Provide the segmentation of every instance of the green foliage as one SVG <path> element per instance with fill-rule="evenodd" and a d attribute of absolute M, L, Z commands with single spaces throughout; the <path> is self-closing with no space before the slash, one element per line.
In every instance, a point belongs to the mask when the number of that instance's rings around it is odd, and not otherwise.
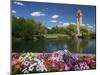
<path fill-rule="evenodd" d="M 96 30 L 95 29 L 91 31 L 89 33 L 90 38 L 96 38 Z"/>
<path fill-rule="evenodd" d="M 56 26 L 51 28 L 52 29 L 48 29 L 45 25 L 44 26 L 42 22 L 38 22 L 36 21 L 32 18 L 27 18 L 29 19 L 21 18 L 23 17 L 18 18 L 14 16 L 12 16 L 12 37 L 16 39 L 16 38 L 27 39 L 34 39 L 35 38 L 36 39 L 49 37 L 52 38 L 53 37 L 60 38 L 64 37 L 69 38 L 75 38 L 77 34 L 77 29 L 76 25 L 72 24 L 71 24 L 66 27 L 60 27 Z M 84 26 L 81 26 L 80 29 L 81 37 L 87 38 L 90 37 L 96 37 L 96 33 L 95 30 L 89 30 L 88 27 Z M 55 36 L 55 34 L 60 34 L 59 36 L 57 35 Z M 53 36 L 49 36 L 52 34 L 54 34 L 54 36 L 52 35 Z M 49 35 L 48 36 L 45 34 L 51 34 Z M 63 35 L 65 36 L 62 36 Z"/>
<path fill-rule="evenodd" d="M 72 24 L 71 24 L 69 25 L 68 25 L 66 29 L 67 31 L 67 35 L 68 35 L 72 38 L 74 38 L 76 36 L 77 32 L 77 30 L 76 25 Z"/>
<path fill-rule="evenodd" d="M 80 27 L 80 31 L 82 35 L 82 37 L 83 37 L 87 38 L 89 35 L 89 31 L 87 27 L 86 26 L 82 26 Z"/>
<path fill-rule="evenodd" d="M 17 18 L 14 16 L 12 16 L 12 37 L 15 38 L 29 39 L 32 39 L 36 36 L 34 35 L 42 36 L 42 34 L 46 34 L 47 30 L 45 26 L 40 22 L 36 22 L 35 20 L 30 18 L 28 19 L 23 18 L 19 17 L 21 18 Z"/>
<path fill-rule="evenodd" d="M 21 33 L 20 33 L 22 31 L 23 28 L 22 28 L 23 26 L 22 26 L 23 24 L 22 23 L 26 21 L 23 18 L 20 18 L 20 20 L 19 20 L 14 15 L 12 19 L 12 35 L 17 38 L 21 37 Z M 20 24 L 21 24 L 21 25 Z M 20 26 L 19 26 L 20 25 Z"/>
<path fill-rule="evenodd" d="M 56 27 L 52 27 L 52 29 L 48 29 L 48 34 L 58 34 L 56 33 L 62 34 L 66 34 L 66 28 L 65 27 L 61 27 L 55 26 Z"/>

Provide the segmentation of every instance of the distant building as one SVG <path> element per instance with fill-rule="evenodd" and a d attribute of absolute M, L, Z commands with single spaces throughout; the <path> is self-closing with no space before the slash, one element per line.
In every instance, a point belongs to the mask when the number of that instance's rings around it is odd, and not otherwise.
<path fill-rule="evenodd" d="M 77 28 L 77 36 L 80 36 L 81 35 L 80 31 L 80 27 L 82 24 L 82 17 L 83 15 L 80 9 L 78 9 L 77 12 L 77 24 L 76 22 Z"/>

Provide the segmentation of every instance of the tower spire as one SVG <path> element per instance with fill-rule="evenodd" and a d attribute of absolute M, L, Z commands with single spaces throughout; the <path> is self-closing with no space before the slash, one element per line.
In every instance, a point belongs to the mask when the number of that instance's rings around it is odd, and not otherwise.
<path fill-rule="evenodd" d="M 79 37 L 80 33 L 80 27 L 82 24 L 82 15 L 83 17 L 81 10 L 79 8 L 77 11 L 77 16 L 76 14 L 77 18 L 77 34 Z"/>

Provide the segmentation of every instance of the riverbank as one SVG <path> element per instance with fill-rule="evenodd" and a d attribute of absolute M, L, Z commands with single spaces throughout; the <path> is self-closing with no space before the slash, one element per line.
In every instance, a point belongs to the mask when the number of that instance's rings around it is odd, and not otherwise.
<path fill-rule="evenodd" d="M 47 39 L 57 39 L 67 37 L 68 39 L 67 35 L 63 34 L 46 34 L 45 37 Z"/>
<path fill-rule="evenodd" d="M 95 57 L 97 55 L 95 54 L 89 54 L 83 53 L 85 54 L 79 53 L 72 53 L 76 56 L 83 57 L 85 56 L 88 57 L 86 56 L 91 57 Z M 37 56 L 41 54 L 42 53 L 32 53 L 33 56 Z M 44 53 L 47 54 L 53 54 L 51 53 Z"/>

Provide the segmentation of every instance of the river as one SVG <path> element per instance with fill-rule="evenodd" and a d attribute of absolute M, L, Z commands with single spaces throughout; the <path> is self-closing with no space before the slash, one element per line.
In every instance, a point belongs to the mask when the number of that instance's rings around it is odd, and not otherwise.
<path fill-rule="evenodd" d="M 35 52 L 33 53 L 37 52 L 35 53 L 39 52 L 37 53 L 42 52 L 50 52 L 58 50 L 62 50 L 67 49 L 73 53 L 85 53 L 89 54 L 87 53 L 91 54 L 89 53 L 94 54 L 96 53 L 96 40 L 94 39 L 80 39 L 74 40 L 60 39 L 44 39 L 42 40 L 29 40 L 15 41 L 17 42 L 13 41 L 12 42 L 12 51 L 15 52 Z"/>

